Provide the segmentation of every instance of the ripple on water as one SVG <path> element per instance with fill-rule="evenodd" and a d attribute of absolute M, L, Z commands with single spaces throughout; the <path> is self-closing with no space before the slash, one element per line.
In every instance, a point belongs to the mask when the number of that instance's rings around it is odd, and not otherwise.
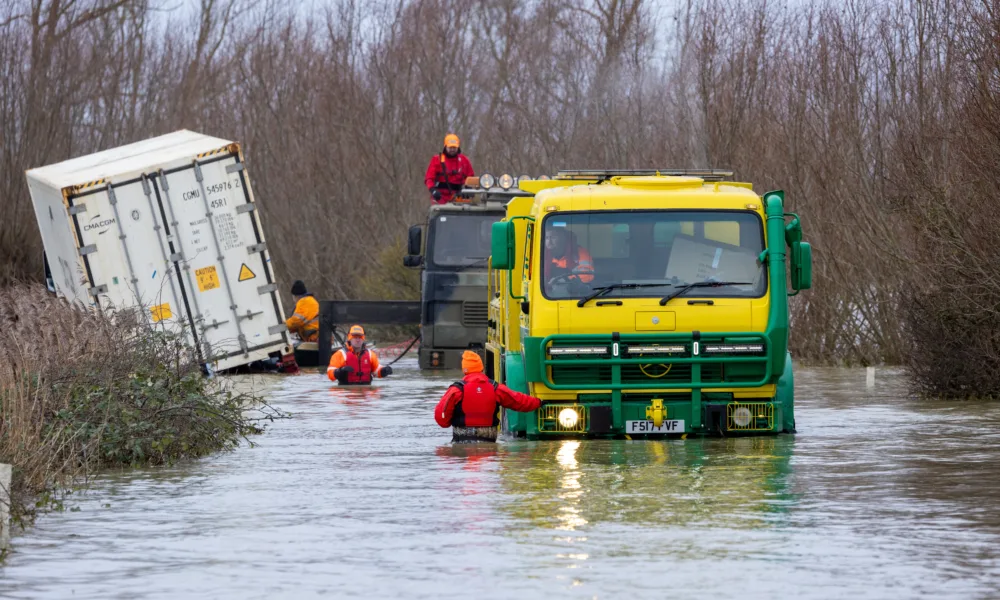
<path fill-rule="evenodd" d="M 981 403 L 936 403 L 907 398 L 901 374 L 880 369 L 875 390 L 866 390 L 864 370 L 804 369 L 796 374 L 798 435 L 767 438 L 657 442 L 597 441 L 530 442 L 509 440 L 478 446 L 452 446 L 432 417 L 433 406 L 456 373 L 424 378 L 409 359 L 398 362 L 395 375 L 367 390 L 336 388 L 321 375 L 239 378 L 234 385 L 263 391 L 274 405 L 294 416 L 272 424 L 255 446 L 167 468 L 105 474 L 73 502 L 80 511 L 47 515 L 20 537 L 0 579 L 3 594 L 19 598 L 307 597 L 311 596 L 439 598 L 453 593 L 485 598 L 703 595 L 715 598 L 905 598 L 929 595 L 966 598 L 994 596 L 999 585 L 1000 405 Z"/>

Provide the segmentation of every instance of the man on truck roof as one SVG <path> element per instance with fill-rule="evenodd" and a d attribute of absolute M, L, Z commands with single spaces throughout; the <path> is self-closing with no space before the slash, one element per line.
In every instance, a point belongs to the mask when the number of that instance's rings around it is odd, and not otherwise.
<path fill-rule="evenodd" d="M 364 329 L 359 325 L 355 325 L 350 328 L 345 346 L 332 355 L 327 372 L 329 380 L 336 381 L 341 385 L 369 385 L 374 377 L 383 378 L 392 374 L 392 366 L 380 366 L 376 353 L 366 347 Z"/>
<path fill-rule="evenodd" d="M 445 135 L 443 151 L 432 158 L 425 175 L 425 185 L 431 195 L 432 202 L 439 204 L 444 204 L 450 201 L 462 189 L 466 179 L 475 175 L 471 162 L 461 151 L 459 136 L 452 133 Z"/>
<path fill-rule="evenodd" d="M 286 326 L 291 333 L 296 333 L 305 342 L 318 342 L 319 325 L 318 321 L 319 313 L 319 305 L 314 295 L 308 292 L 303 280 L 296 280 L 291 287 L 291 293 L 296 303 L 294 314 L 286 320 Z"/>

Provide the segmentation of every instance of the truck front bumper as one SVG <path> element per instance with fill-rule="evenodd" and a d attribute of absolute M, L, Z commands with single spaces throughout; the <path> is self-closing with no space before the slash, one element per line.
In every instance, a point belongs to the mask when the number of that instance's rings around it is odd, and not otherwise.
<path fill-rule="evenodd" d="M 512 429 L 520 429 L 531 439 L 574 438 L 676 438 L 688 436 L 712 436 L 771 435 L 783 432 L 783 406 L 772 398 L 701 402 L 699 419 L 693 418 L 691 402 L 687 399 L 674 401 L 657 398 L 646 401 L 621 401 L 620 427 L 615 426 L 614 408 L 611 402 L 593 402 L 583 403 L 561 402 L 544 403 L 540 409 L 532 413 L 507 413 L 507 419 Z"/>

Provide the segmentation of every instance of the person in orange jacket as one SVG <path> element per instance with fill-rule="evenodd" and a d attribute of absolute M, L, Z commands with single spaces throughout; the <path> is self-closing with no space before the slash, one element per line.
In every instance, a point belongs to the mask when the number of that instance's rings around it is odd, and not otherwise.
<path fill-rule="evenodd" d="M 327 372 L 328 378 L 333 381 L 337 381 L 340 385 L 366 385 L 372 382 L 373 377 L 383 378 L 392 374 L 391 366 L 380 366 L 378 358 L 375 352 L 366 348 L 364 329 L 359 325 L 355 325 L 350 328 L 348 337 L 345 346 L 332 355 Z"/>
<path fill-rule="evenodd" d="M 592 257 L 587 249 L 577 244 L 573 233 L 566 228 L 556 226 L 547 230 L 545 234 L 545 250 L 547 258 L 544 268 L 544 276 L 547 282 L 558 277 L 563 277 L 568 281 L 577 280 L 584 283 L 591 283 L 594 278 L 594 267 Z"/>
<path fill-rule="evenodd" d="M 513 390 L 488 378 L 483 372 L 483 361 L 476 352 L 465 351 L 462 356 L 462 368 L 465 375 L 461 381 L 453 383 L 447 390 L 435 408 L 435 420 L 443 428 L 451 426 L 453 430 L 453 441 L 458 442 L 483 441 L 497 441 L 499 418 L 497 405 L 520 412 L 530 412 L 538 409 L 541 401 L 537 398 Z"/>
<path fill-rule="evenodd" d="M 318 342 L 319 322 L 319 304 L 313 294 L 308 293 L 304 281 L 297 280 L 292 284 L 291 293 L 296 303 L 294 314 L 285 321 L 286 326 L 291 333 L 297 333 L 304 342 Z"/>
<path fill-rule="evenodd" d="M 461 151 L 459 137 L 453 133 L 445 136 L 443 151 L 432 158 L 425 175 L 425 185 L 430 193 L 434 203 L 441 204 L 449 202 L 453 196 L 462 190 L 466 178 L 474 176 L 474 170 L 469 160 Z"/>

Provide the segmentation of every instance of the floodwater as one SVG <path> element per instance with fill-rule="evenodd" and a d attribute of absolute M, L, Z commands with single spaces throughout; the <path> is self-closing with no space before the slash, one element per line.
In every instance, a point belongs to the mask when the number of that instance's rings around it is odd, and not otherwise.
<path fill-rule="evenodd" d="M 879 370 L 874 390 L 866 389 L 864 370 L 800 370 L 796 378 L 798 435 L 773 438 L 670 441 L 504 441 L 495 445 L 455 447 L 432 419 L 432 408 L 451 379 L 421 376 L 413 360 L 403 359 L 393 377 L 368 390 L 336 389 L 321 375 L 254 378 L 275 405 L 294 414 L 255 440 L 259 445 L 168 468 L 109 474 L 73 502 L 80 510 L 44 515 L 34 528 L 14 538 L 15 550 L 0 572 L 0 594 L 14 598 L 445 598 L 621 598 L 625 597 L 790 598 L 1000 598 L 1000 404 L 927 402 L 904 398 L 900 376 Z"/>

